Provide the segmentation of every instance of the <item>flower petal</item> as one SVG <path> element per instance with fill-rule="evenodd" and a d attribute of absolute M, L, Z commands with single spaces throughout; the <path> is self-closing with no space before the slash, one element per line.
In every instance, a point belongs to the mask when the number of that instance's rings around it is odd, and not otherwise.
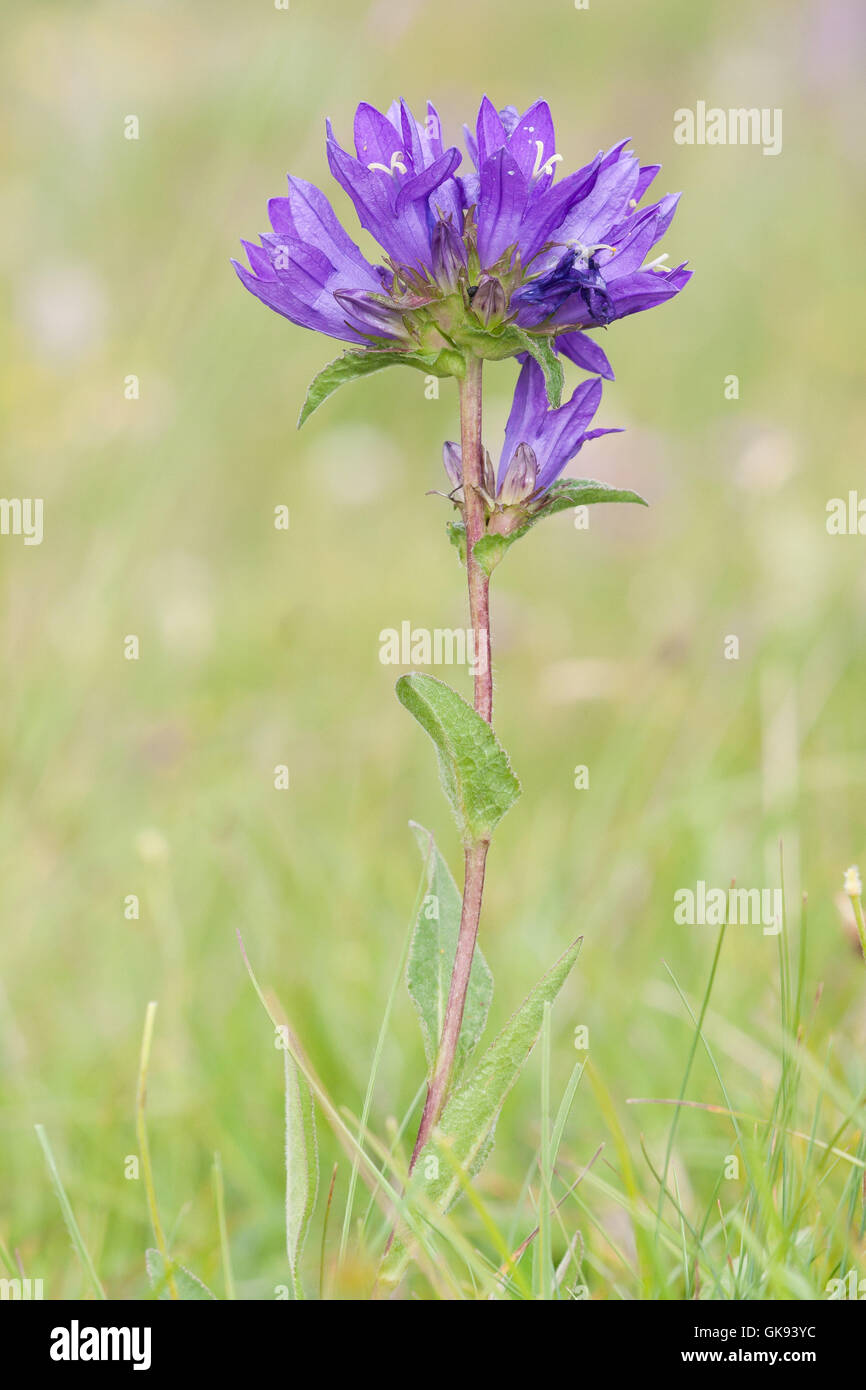
<path fill-rule="evenodd" d="M 615 379 L 613 370 L 604 352 L 595 340 L 590 337 L 586 331 L 560 335 L 555 341 L 556 349 L 571 360 L 574 364 L 586 371 L 612 381 Z"/>
<path fill-rule="evenodd" d="M 509 246 L 518 241 L 521 223 L 527 200 L 527 182 L 513 158 L 505 148 L 501 148 L 482 164 L 477 217 L 478 225 L 478 250 L 482 268 L 490 268 Z"/>
<path fill-rule="evenodd" d="M 454 174 L 462 159 L 460 152 L 456 147 L 451 147 L 423 171 L 402 183 L 396 201 L 395 210 L 398 216 L 407 204 L 428 196 Z"/>
<path fill-rule="evenodd" d="M 357 108 L 354 120 L 354 136 L 357 159 L 365 168 L 374 162 L 382 164 L 387 168 L 391 167 L 392 156 L 396 153 L 405 154 L 403 134 L 388 118 L 369 103 L 361 103 Z"/>
<path fill-rule="evenodd" d="M 542 462 L 536 486 L 542 490 L 547 489 L 579 451 L 587 429 L 601 401 L 602 391 L 601 381 L 597 378 L 591 378 L 578 387 L 568 402 L 557 410 L 549 412 L 544 429 L 540 455 Z"/>
<path fill-rule="evenodd" d="M 521 443 L 528 443 L 534 448 L 542 423 L 548 412 L 547 392 L 543 372 L 533 358 L 527 356 L 520 371 L 514 393 L 511 409 L 506 426 L 504 443 L 498 471 L 498 484 L 502 484 L 508 464 Z"/>
<path fill-rule="evenodd" d="M 490 99 L 485 95 L 482 100 L 479 110 L 476 128 L 477 150 L 477 163 L 480 170 L 489 158 L 498 150 L 506 146 L 508 137 L 505 127 L 499 114 Z"/>
<path fill-rule="evenodd" d="M 540 167 L 556 153 L 554 125 L 549 105 L 546 101 L 538 100 L 519 118 L 510 137 L 508 148 L 525 177 L 530 180 L 536 167 Z M 553 170 L 547 174 L 542 175 L 535 181 L 534 190 L 544 192 L 553 180 Z"/>

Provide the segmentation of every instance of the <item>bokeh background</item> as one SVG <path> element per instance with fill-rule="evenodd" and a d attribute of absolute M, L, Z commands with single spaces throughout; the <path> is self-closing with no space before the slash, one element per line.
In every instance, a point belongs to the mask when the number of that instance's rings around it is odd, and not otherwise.
<path fill-rule="evenodd" d="M 280 1060 L 236 946 L 240 927 L 261 980 L 275 989 L 333 1098 L 357 1112 L 420 870 L 409 818 L 431 827 L 456 872 L 460 858 L 428 742 L 392 695 L 397 669 L 379 664 L 380 629 L 465 626 L 463 580 L 445 533 L 440 444 L 457 430 L 453 382 L 428 401 L 421 374 L 394 371 L 347 387 L 296 433 L 305 385 L 336 348 L 270 313 L 244 292 L 229 266 L 241 236 L 255 239 L 288 170 L 324 185 L 350 227 L 355 220 L 325 168 L 324 117 L 347 139 L 356 102 L 435 101 L 454 136 L 486 90 L 498 105 L 550 100 L 567 169 L 630 133 L 642 161 L 664 163 L 655 189 L 685 193 L 663 248 L 696 273 L 677 301 L 612 327 L 604 341 L 618 378 L 606 387 L 600 422 L 627 428 L 584 453 L 580 471 L 642 491 L 651 508 L 594 508 L 587 533 L 560 517 L 513 551 L 494 578 L 497 726 L 525 788 L 493 848 L 482 938 L 497 983 L 490 1034 L 575 934 L 584 934 L 583 956 L 554 1013 L 554 1082 L 563 1084 L 574 1061 L 573 1028 L 589 1025 L 592 1058 L 639 1160 L 639 1133 L 658 1159 L 671 1114 L 625 1100 L 677 1095 L 691 1031 L 663 960 L 695 1001 L 707 978 L 715 932 L 673 924 L 673 892 L 696 883 L 778 887 L 781 837 L 789 907 L 809 891 L 808 992 L 824 987 L 813 1027 L 817 1051 L 833 1036 L 841 1075 L 862 1087 L 865 979 L 839 894 L 846 865 L 864 856 L 866 537 L 827 535 L 826 501 L 863 490 L 863 16 L 854 0 L 694 3 L 690 0 L 535 0 L 530 6 L 481 0 L 329 0 L 102 3 L 32 3 L 9 16 L 3 54 L 3 495 L 45 498 L 44 544 L 1 537 L 3 704 L 0 1233 L 51 1298 L 84 1293 L 32 1127 L 44 1123 L 88 1243 L 112 1297 L 142 1296 L 149 1234 L 142 1184 L 123 1177 L 134 1139 L 136 1061 L 147 1000 L 160 1001 L 149 1088 L 151 1137 L 162 1216 L 183 1262 L 220 1284 L 210 1162 L 221 1151 L 239 1295 L 268 1297 L 285 1277 Z M 729 932 L 708 1024 L 735 1100 L 754 1113 L 773 1086 L 778 944 L 751 926 Z M 783 150 L 675 145 L 673 111 L 696 104 L 783 108 Z M 480 1190 L 507 1218 L 538 1138 L 537 1061 L 509 1100 Z M 374 1098 L 374 1128 L 403 1113 L 424 1073 L 412 1004 L 401 990 Z M 681 1183 L 710 1191 L 731 1138 L 719 1118 L 692 1111 L 678 1133 Z M 611 1135 L 590 1088 L 581 1088 L 565 1141 L 577 1166 Z M 508 363 L 487 370 L 487 442 L 497 454 L 514 371 Z M 720 1098 L 699 1058 L 690 1095 Z M 620 1217 L 599 1198 L 597 1219 L 616 1236 Z M 274 789 L 275 765 L 289 765 L 290 790 Z M 273 528 L 278 504 L 291 508 L 289 532 Z M 140 659 L 124 660 L 126 635 L 139 636 Z M 574 789 L 575 765 L 589 767 L 589 790 Z M 739 637 L 739 660 L 724 659 L 727 636 Z M 324 1175 L 338 1151 L 322 1134 Z M 129 894 L 141 898 L 138 920 L 123 915 Z M 438 671 L 468 693 L 466 672 Z"/>

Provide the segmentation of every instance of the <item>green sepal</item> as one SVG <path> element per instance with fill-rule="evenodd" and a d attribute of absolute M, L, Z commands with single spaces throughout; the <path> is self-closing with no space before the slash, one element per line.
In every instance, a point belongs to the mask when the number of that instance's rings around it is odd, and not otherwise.
<path fill-rule="evenodd" d="M 539 521 L 563 511 L 580 506 L 601 503 L 630 503 L 649 506 L 644 498 L 632 490 L 615 488 L 604 483 L 589 479 L 565 479 L 553 484 L 538 510 L 528 512 L 509 534 L 489 531 L 476 542 L 473 553 L 488 577 L 513 544 L 527 534 Z"/>
<path fill-rule="evenodd" d="M 457 551 L 462 564 L 465 565 L 467 557 L 467 546 L 465 524 L 461 521 L 453 521 L 447 523 L 447 529 L 450 541 Z"/>

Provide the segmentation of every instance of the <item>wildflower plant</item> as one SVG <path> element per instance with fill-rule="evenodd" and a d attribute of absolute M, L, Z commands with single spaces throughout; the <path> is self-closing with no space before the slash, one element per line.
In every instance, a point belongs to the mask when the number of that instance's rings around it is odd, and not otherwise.
<path fill-rule="evenodd" d="M 425 899 L 436 901 L 436 914 L 418 911 L 407 963 L 407 983 L 421 1023 L 428 1060 L 426 1096 L 402 1194 L 391 1191 L 398 1219 L 380 1277 L 393 1283 L 403 1273 L 412 1247 L 479 1170 L 489 1151 L 498 1114 L 579 952 L 579 940 L 571 944 L 475 1065 L 468 1066 L 485 1026 L 492 990 L 490 972 L 477 945 L 488 850 L 495 827 L 520 796 L 520 786 L 494 730 L 489 589 L 491 574 L 511 546 L 544 519 L 567 508 L 603 502 L 643 503 L 637 493 L 588 479 L 561 476 L 586 444 L 611 431 L 593 426 L 605 380 L 615 376 L 597 337 L 623 319 L 677 296 L 692 272 L 648 257 L 671 223 L 679 194 L 641 206 L 660 166 L 642 165 L 623 140 L 570 174 L 564 172 L 548 104 L 538 100 L 521 115 L 512 106 L 499 111 L 484 97 L 473 129 L 464 128 L 468 161 L 456 145 L 446 145 L 434 106 L 420 122 L 402 100 L 383 114 L 365 102 L 356 109 L 353 154 L 342 147 L 328 124 L 327 155 L 331 172 L 384 252 L 381 264 L 370 263 L 342 227 L 325 195 L 313 185 L 290 175 L 287 195 L 269 201 L 270 231 L 245 246 L 249 267 L 234 262 L 241 281 L 259 300 L 294 323 L 348 343 L 348 349 L 314 378 L 301 411 L 299 426 L 342 384 L 385 368 L 403 366 L 458 382 L 460 438 L 444 442 L 443 458 L 453 516 L 448 529 L 465 570 L 476 657 L 473 704 L 432 676 L 412 671 L 397 680 L 397 696 L 434 742 L 442 785 L 461 834 L 464 854 L 462 894 L 429 833 L 416 827 L 425 865 Z M 517 359 L 519 371 L 497 467 L 482 439 L 482 378 L 485 364 Z M 288 1090 L 301 1153 L 309 1151 L 309 1112 L 300 1076 Z M 588 374 L 564 402 L 564 360 Z M 289 1254 L 295 1271 L 305 1219 L 298 1220 Z M 310 1185 L 294 1174 L 303 1189 L 302 1218 L 309 1204 Z"/>

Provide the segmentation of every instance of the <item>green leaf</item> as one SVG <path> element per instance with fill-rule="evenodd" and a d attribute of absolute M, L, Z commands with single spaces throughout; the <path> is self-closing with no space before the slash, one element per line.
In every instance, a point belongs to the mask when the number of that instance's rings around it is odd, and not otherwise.
<path fill-rule="evenodd" d="M 293 1060 L 283 1038 L 285 1101 L 285 1157 L 286 1179 L 285 1206 L 287 1249 L 295 1296 L 302 1297 L 299 1270 L 300 1259 L 314 1210 L 318 1187 L 318 1155 L 313 1101 L 309 1086 Z"/>
<path fill-rule="evenodd" d="M 184 1301 L 201 1301 L 216 1300 L 216 1296 L 201 1280 L 185 1267 L 172 1261 L 171 1272 L 179 1298 Z M 150 1284 L 159 1301 L 171 1299 L 168 1284 L 168 1271 L 160 1251 L 155 1248 L 148 1248 L 145 1255 L 146 1268 Z"/>
<path fill-rule="evenodd" d="M 539 1036 L 543 1024 L 545 1004 L 553 1002 L 571 972 L 583 940 L 579 937 L 540 981 L 491 1044 L 465 1082 L 452 1095 L 428 1144 L 418 1157 L 407 1195 L 421 1195 L 444 1214 L 462 1191 L 461 1172 L 465 1181 L 477 1175 L 492 1150 L 498 1116 Z M 409 1260 L 406 1229 L 399 1229 L 379 1276 L 392 1285 L 398 1282 Z"/>
<path fill-rule="evenodd" d="M 494 828 L 520 796 L 520 785 L 512 770 L 507 756 L 490 727 L 463 698 L 443 682 L 426 674 L 414 672 L 400 678 L 395 686 L 398 698 L 431 737 L 437 750 L 441 780 L 466 846 L 489 840 Z"/>
<path fill-rule="evenodd" d="M 447 522 L 447 529 L 450 541 L 457 551 L 461 562 L 465 565 L 467 548 L 465 524 L 461 521 Z"/>
<path fill-rule="evenodd" d="M 484 1054 L 465 1083 L 451 1096 L 437 1125 L 454 1159 L 470 1177 L 479 1171 L 492 1141 L 498 1116 L 541 1031 L 545 1004 L 555 999 L 572 969 L 580 950 L 582 939 L 578 937 L 530 993 Z M 453 1173 L 443 1172 L 435 1186 L 437 1204 L 445 1211 L 459 1192 L 459 1180 Z M 434 1194 L 428 1184 L 426 1190 L 428 1197 Z M 422 1166 L 424 1150 L 417 1165 Z"/>
<path fill-rule="evenodd" d="M 407 985 L 418 1015 L 429 1069 L 431 1074 L 441 1036 L 457 944 L 462 907 L 462 897 L 446 863 L 435 844 L 432 834 L 416 823 L 410 822 L 427 866 L 426 894 L 420 906 L 407 962 Z M 484 1030 L 493 993 L 493 977 L 480 949 L 475 948 L 453 1074 L 454 1081 L 461 1075 Z"/>
<path fill-rule="evenodd" d="M 319 406 L 342 385 L 351 380 L 377 372 L 387 367 L 401 365 L 413 367 L 426 373 L 441 377 L 461 376 L 466 368 L 461 354 L 449 349 L 428 352 L 370 349 L 348 351 L 321 370 L 310 384 L 298 421 L 299 429 Z"/>
<path fill-rule="evenodd" d="M 541 368 L 544 374 L 549 405 L 553 408 L 560 407 L 564 383 L 564 372 L 561 360 L 557 354 L 549 337 L 543 336 L 534 336 L 521 329 L 512 326 L 512 331 L 519 339 L 524 350 L 532 356 Z"/>
<path fill-rule="evenodd" d="M 520 532 L 522 534 L 538 521 L 550 515 L 582 505 L 623 502 L 648 506 L 646 500 L 636 492 L 626 489 L 618 489 L 599 481 L 588 479 L 562 479 L 551 485 L 544 506 L 530 518 Z"/>
<path fill-rule="evenodd" d="M 473 555 L 485 573 L 489 576 L 508 550 L 512 541 L 515 537 L 508 537 L 493 533 L 487 533 L 479 538 L 473 548 Z"/>
<path fill-rule="evenodd" d="M 510 535 L 488 532 L 477 541 L 474 548 L 474 555 L 489 577 L 514 542 L 526 535 L 539 521 L 563 511 L 572 509 L 578 506 L 600 503 L 632 503 L 647 506 L 646 500 L 638 494 L 630 490 L 614 488 L 604 483 L 588 479 L 568 479 L 553 483 L 541 507 L 536 511 L 528 514 L 523 522 Z"/>

